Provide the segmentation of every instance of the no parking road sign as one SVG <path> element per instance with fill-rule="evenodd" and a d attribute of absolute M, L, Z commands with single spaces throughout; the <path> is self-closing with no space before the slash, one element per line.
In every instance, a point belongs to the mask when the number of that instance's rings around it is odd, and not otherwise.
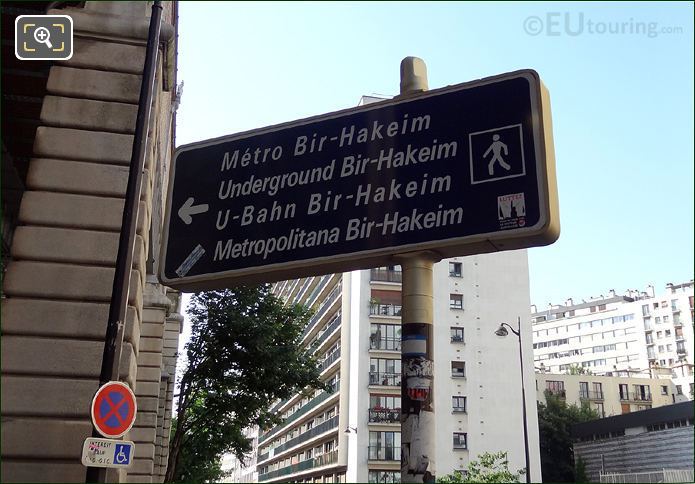
<path fill-rule="evenodd" d="M 129 387 L 124 383 L 112 381 L 103 385 L 96 393 L 93 400 L 91 408 L 91 416 L 94 426 L 101 435 L 108 438 L 116 438 L 120 437 L 129 431 L 134 423 L 137 410 L 135 395 Z"/>

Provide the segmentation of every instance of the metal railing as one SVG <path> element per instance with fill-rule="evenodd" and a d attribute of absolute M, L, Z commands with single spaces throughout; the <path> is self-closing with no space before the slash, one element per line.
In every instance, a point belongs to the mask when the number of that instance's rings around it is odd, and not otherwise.
<path fill-rule="evenodd" d="M 337 462 L 338 454 L 338 450 L 329 452 L 286 467 L 258 475 L 259 482 L 264 481 L 310 469 L 327 465 Z"/>
<path fill-rule="evenodd" d="M 332 429 L 338 426 L 338 415 L 336 415 L 296 437 L 291 439 L 275 448 L 275 452 L 276 454 L 295 446 Z"/>
<path fill-rule="evenodd" d="M 401 373 L 374 372 L 369 372 L 369 384 L 372 385 L 395 386 L 401 386 Z"/>
<path fill-rule="evenodd" d="M 321 345 L 333 332 L 337 328 L 341 325 L 341 316 L 339 316 L 329 324 L 322 333 L 318 336 L 313 344 L 318 349 Z"/>
<path fill-rule="evenodd" d="M 400 446 L 368 446 L 368 459 L 375 461 L 396 461 L 400 462 L 401 458 L 401 450 Z"/>
<path fill-rule="evenodd" d="M 338 359 L 340 358 L 341 353 L 340 348 L 339 348 L 335 350 L 329 355 L 319 364 L 319 368 L 321 372 L 325 370 L 327 368 L 334 362 Z"/>
<path fill-rule="evenodd" d="M 369 423 L 380 423 L 384 422 L 391 423 L 395 423 L 400 422 L 400 409 L 379 409 L 373 408 L 369 410 Z"/>
<path fill-rule="evenodd" d="M 370 304 L 370 315 L 375 316 L 392 316 L 397 317 L 401 316 L 402 309 L 402 305 L 388 304 Z"/>
<path fill-rule="evenodd" d="M 302 338 L 303 339 L 308 335 L 323 317 L 334 302 L 340 297 L 342 288 L 340 283 L 332 291 L 329 295 L 322 303 L 315 314 L 306 326 L 303 331 Z"/>
<path fill-rule="evenodd" d="M 464 342 L 464 337 L 461 335 L 452 335 L 451 338 L 451 342 L 455 342 L 460 343 Z"/>
<path fill-rule="evenodd" d="M 561 398 L 566 398 L 566 390 L 564 389 L 546 389 L 547 392 L 553 395 L 557 396 Z"/>
<path fill-rule="evenodd" d="M 634 394 L 633 400 L 636 401 L 646 401 L 650 402 L 652 401 L 652 397 L 651 394 L 643 394 L 645 395 L 639 394 Z"/>
<path fill-rule="evenodd" d="M 619 396 L 619 399 L 622 401 L 626 401 L 630 400 L 630 393 L 628 392 L 621 392 Z"/>
<path fill-rule="evenodd" d="M 387 282 L 402 283 L 402 271 L 391 270 L 385 269 L 371 269 L 370 274 L 370 281 L 376 281 Z"/>
<path fill-rule="evenodd" d="M 590 390 L 592 391 L 580 391 L 579 399 L 590 400 L 603 400 L 604 398 L 603 392 L 596 391 Z"/>
<path fill-rule="evenodd" d="M 269 432 L 259 437 L 258 442 L 261 444 L 277 433 L 288 424 L 294 421 L 299 417 L 305 414 L 310 410 L 314 408 L 332 396 L 337 388 L 333 388 L 333 392 L 323 392 L 319 395 L 311 400 L 288 417 L 279 425 L 274 428 Z"/>
<path fill-rule="evenodd" d="M 397 351 L 401 351 L 401 338 L 392 338 L 384 337 L 378 338 L 370 336 L 370 349 L 382 350 Z"/>
<path fill-rule="evenodd" d="M 668 469 L 664 469 L 659 471 L 628 473 L 600 473 L 600 483 L 614 484 L 635 483 L 687 483 L 694 482 L 694 473 L 693 469 L 678 470 Z"/>

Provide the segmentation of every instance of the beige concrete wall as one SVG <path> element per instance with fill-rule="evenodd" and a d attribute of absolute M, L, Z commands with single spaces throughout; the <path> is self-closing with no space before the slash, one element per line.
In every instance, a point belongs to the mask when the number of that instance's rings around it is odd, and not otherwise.
<path fill-rule="evenodd" d="M 590 404 L 593 408 L 597 408 L 597 403 L 602 403 L 604 408 L 605 416 L 619 415 L 623 413 L 622 404 L 630 405 L 630 411 L 638 411 L 640 406 L 650 405 L 656 407 L 672 404 L 675 387 L 670 378 L 613 377 L 590 375 L 568 375 L 564 374 L 536 373 L 536 388 L 538 401 L 545 402 L 544 392 L 547 387 L 546 381 L 562 381 L 564 385 L 566 402 L 570 404 L 581 405 L 580 394 L 580 382 L 588 382 L 589 388 Z M 648 385 L 651 393 L 651 401 L 634 400 L 634 385 Z M 629 400 L 620 400 L 619 384 L 627 384 Z M 603 399 L 595 399 L 594 390 L 592 384 L 594 382 L 601 383 Z M 667 394 L 662 394 L 662 386 L 667 386 Z"/>
<path fill-rule="evenodd" d="M 150 9 L 146 2 L 87 2 L 85 8 L 72 8 L 51 12 L 73 16 L 75 35 L 73 59 L 57 63 L 51 69 L 27 180 L 3 289 L 2 316 L 2 482 L 84 482 L 86 469 L 80 462 L 82 444 L 92 431 L 88 407 L 97 388 L 132 144 Z M 136 441 L 134 464 L 126 471 L 111 473 L 110 479 L 144 482 L 161 482 L 167 412 L 171 410 L 168 385 L 162 393 L 163 352 L 168 321 L 178 321 L 178 306 L 148 273 L 147 266 L 153 266 L 150 237 L 159 237 L 164 182 L 171 153 L 173 42 L 164 42 L 160 57 L 156 95 L 140 204 L 125 337 L 120 364 L 120 379 L 135 389 L 139 410 L 134 428 L 124 438 Z M 176 361 L 167 360 L 165 375 L 173 382 Z M 167 25 L 162 28 L 163 40 L 172 39 L 173 26 Z M 173 19 L 171 2 L 165 2 L 165 19 Z M 179 335 L 168 333 L 167 347 Z"/>

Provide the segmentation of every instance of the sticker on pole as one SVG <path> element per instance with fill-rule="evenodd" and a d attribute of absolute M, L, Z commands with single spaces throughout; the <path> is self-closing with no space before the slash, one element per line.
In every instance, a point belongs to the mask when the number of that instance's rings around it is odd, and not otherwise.
<path fill-rule="evenodd" d="M 105 437 L 110 438 L 117 438 L 122 436 L 130 430 L 134 423 L 137 410 L 135 396 L 131 389 L 124 383 L 112 381 L 103 385 L 96 393 L 93 399 L 91 407 L 91 416 L 94 426 L 99 433 Z"/>
<path fill-rule="evenodd" d="M 132 464 L 134 453 L 134 443 L 130 441 L 115 440 L 90 437 L 86 439 L 83 445 L 82 456 L 81 461 L 84 466 L 91 467 L 123 468 L 128 467 Z"/>

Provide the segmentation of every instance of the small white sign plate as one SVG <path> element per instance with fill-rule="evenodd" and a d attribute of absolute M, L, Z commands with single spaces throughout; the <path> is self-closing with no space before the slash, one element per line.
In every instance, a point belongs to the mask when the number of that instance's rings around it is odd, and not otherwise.
<path fill-rule="evenodd" d="M 134 456 L 134 443 L 131 441 L 125 441 L 101 438 L 93 438 L 91 437 L 86 439 L 83 445 L 81 462 L 84 466 L 91 467 L 124 468 L 129 467 L 133 460 Z"/>

